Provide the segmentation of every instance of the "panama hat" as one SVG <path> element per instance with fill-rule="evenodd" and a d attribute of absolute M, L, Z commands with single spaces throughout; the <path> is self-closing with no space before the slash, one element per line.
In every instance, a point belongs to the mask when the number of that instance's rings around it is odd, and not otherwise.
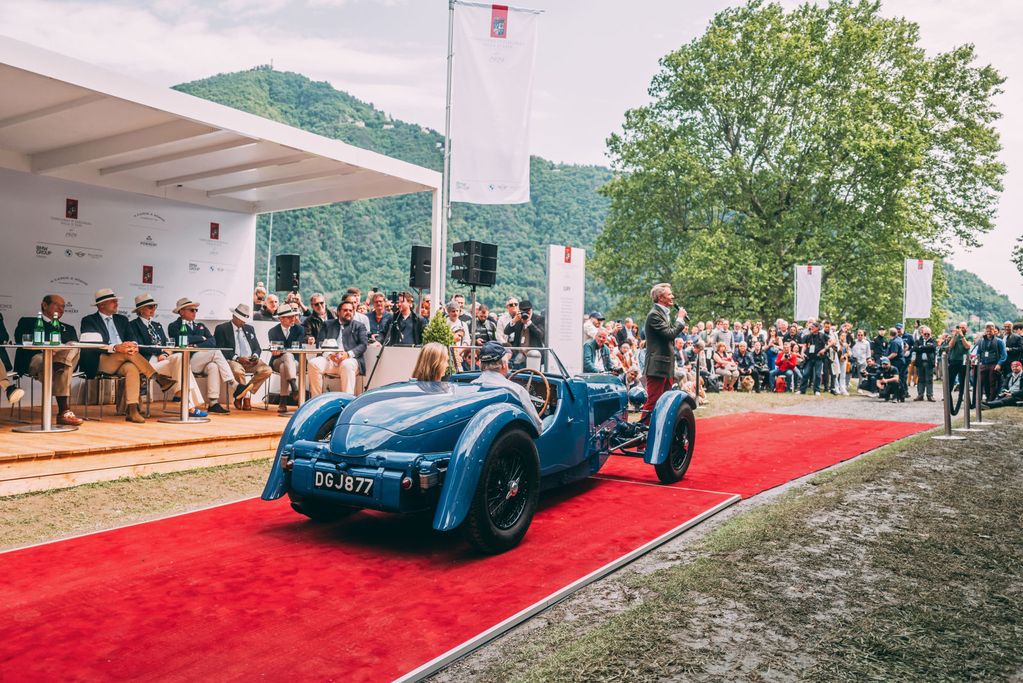
<path fill-rule="evenodd" d="M 276 313 L 276 318 L 281 318 L 291 316 L 299 316 L 299 310 L 290 304 L 286 303 L 281 305 Z"/>
<path fill-rule="evenodd" d="M 157 305 L 157 302 L 150 295 L 146 294 L 139 294 L 134 299 L 135 306 L 134 310 L 137 311 L 141 308 L 152 305 Z"/>
<path fill-rule="evenodd" d="M 103 302 L 110 300 L 116 300 L 119 298 L 112 289 L 106 288 L 95 291 L 95 305 L 98 305 Z"/>
<path fill-rule="evenodd" d="M 234 309 L 230 311 L 233 317 L 237 318 L 245 323 L 251 319 L 250 307 L 246 304 L 240 302 Z"/>
<path fill-rule="evenodd" d="M 189 297 L 183 297 L 177 300 L 173 313 L 180 313 L 181 309 L 192 307 L 198 308 L 200 303 L 192 301 Z"/>

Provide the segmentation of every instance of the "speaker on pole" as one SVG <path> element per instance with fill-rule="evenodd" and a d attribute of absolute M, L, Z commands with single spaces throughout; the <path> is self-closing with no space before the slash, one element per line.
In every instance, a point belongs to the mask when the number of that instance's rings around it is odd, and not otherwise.
<path fill-rule="evenodd" d="M 496 277 L 498 249 L 497 245 L 470 240 L 453 244 L 452 270 L 451 275 L 453 279 L 463 284 L 488 287 L 494 286 L 496 282 Z"/>
<path fill-rule="evenodd" d="M 276 256 L 276 272 L 275 291 L 295 291 L 299 289 L 300 285 L 300 256 L 296 254 L 281 254 Z"/>
<path fill-rule="evenodd" d="M 412 289 L 426 289 L 430 287 L 431 264 L 431 251 L 430 247 L 417 245 L 413 245 L 411 249 L 411 256 L 409 278 L 409 287 Z"/>

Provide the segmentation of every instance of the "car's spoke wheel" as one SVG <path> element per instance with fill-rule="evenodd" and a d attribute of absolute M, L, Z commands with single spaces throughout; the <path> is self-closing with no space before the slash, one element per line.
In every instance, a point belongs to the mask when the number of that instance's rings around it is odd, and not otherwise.
<path fill-rule="evenodd" d="M 465 531 L 470 542 L 483 552 L 496 553 L 507 550 L 518 544 L 526 533 L 536 509 L 539 493 L 539 462 L 534 442 L 524 430 L 512 427 L 496 438 L 487 455 L 465 525 Z"/>
<path fill-rule="evenodd" d="M 682 479 L 691 462 L 696 440 L 695 416 L 690 405 L 683 405 L 676 416 L 669 453 L 666 461 L 655 466 L 655 470 L 661 482 L 668 484 L 676 482 Z"/>

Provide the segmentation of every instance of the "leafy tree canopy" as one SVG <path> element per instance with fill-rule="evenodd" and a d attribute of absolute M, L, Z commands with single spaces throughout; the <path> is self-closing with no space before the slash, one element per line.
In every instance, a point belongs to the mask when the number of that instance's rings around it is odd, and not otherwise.
<path fill-rule="evenodd" d="M 623 131 L 607 141 L 616 177 L 601 190 L 612 200 L 608 220 L 598 239 L 595 269 L 611 291 L 623 294 L 617 310 L 645 308 L 648 286 L 657 281 L 673 282 L 689 310 L 770 319 L 793 308 L 793 264 L 811 263 L 824 265 L 822 311 L 836 318 L 862 322 L 898 320 L 901 316 L 903 258 L 940 257 L 956 245 L 975 245 L 980 234 L 990 229 L 1005 167 L 996 160 L 1001 145 L 992 123 L 1000 116 L 991 102 L 1004 80 L 991 66 L 976 66 L 972 45 L 929 57 L 919 45 L 918 25 L 906 20 L 881 17 L 878 2 L 839 0 L 823 6 L 805 4 L 792 11 L 756 0 L 716 15 L 703 35 L 663 58 L 650 88 L 653 103 L 627 112 Z M 941 269 L 935 269 L 935 318 L 940 318 L 946 288 Z"/>

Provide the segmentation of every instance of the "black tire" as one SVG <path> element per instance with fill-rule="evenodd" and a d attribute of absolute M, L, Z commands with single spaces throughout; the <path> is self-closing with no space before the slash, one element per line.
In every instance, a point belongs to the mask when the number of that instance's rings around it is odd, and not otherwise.
<path fill-rule="evenodd" d="M 318 429 L 314 440 L 317 441 L 330 442 L 334 428 L 340 415 L 338 414 L 324 422 Z"/>
<path fill-rule="evenodd" d="M 538 504 L 540 473 L 538 454 L 532 438 L 521 428 L 510 428 L 499 435 L 492 444 L 486 458 L 464 528 L 468 541 L 482 553 L 497 554 L 513 548 L 522 540 L 530 525 Z"/>
<path fill-rule="evenodd" d="M 691 406 L 685 404 L 680 409 L 677 415 L 673 429 L 673 435 L 668 457 L 663 463 L 655 465 L 656 474 L 661 482 L 667 484 L 674 483 L 682 479 L 691 462 L 696 440 L 696 432 L 695 417 Z"/>
<path fill-rule="evenodd" d="M 305 499 L 301 500 L 297 499 L 289 492 L 289 497 L 291 500 L 291 507 L 297 512 L 307 517 L 315 522 L 322 523 L 332 522 L 347 516 L 357 511 L 357 508 L 339 505 L 334 505 L 314 500 Z"/>

